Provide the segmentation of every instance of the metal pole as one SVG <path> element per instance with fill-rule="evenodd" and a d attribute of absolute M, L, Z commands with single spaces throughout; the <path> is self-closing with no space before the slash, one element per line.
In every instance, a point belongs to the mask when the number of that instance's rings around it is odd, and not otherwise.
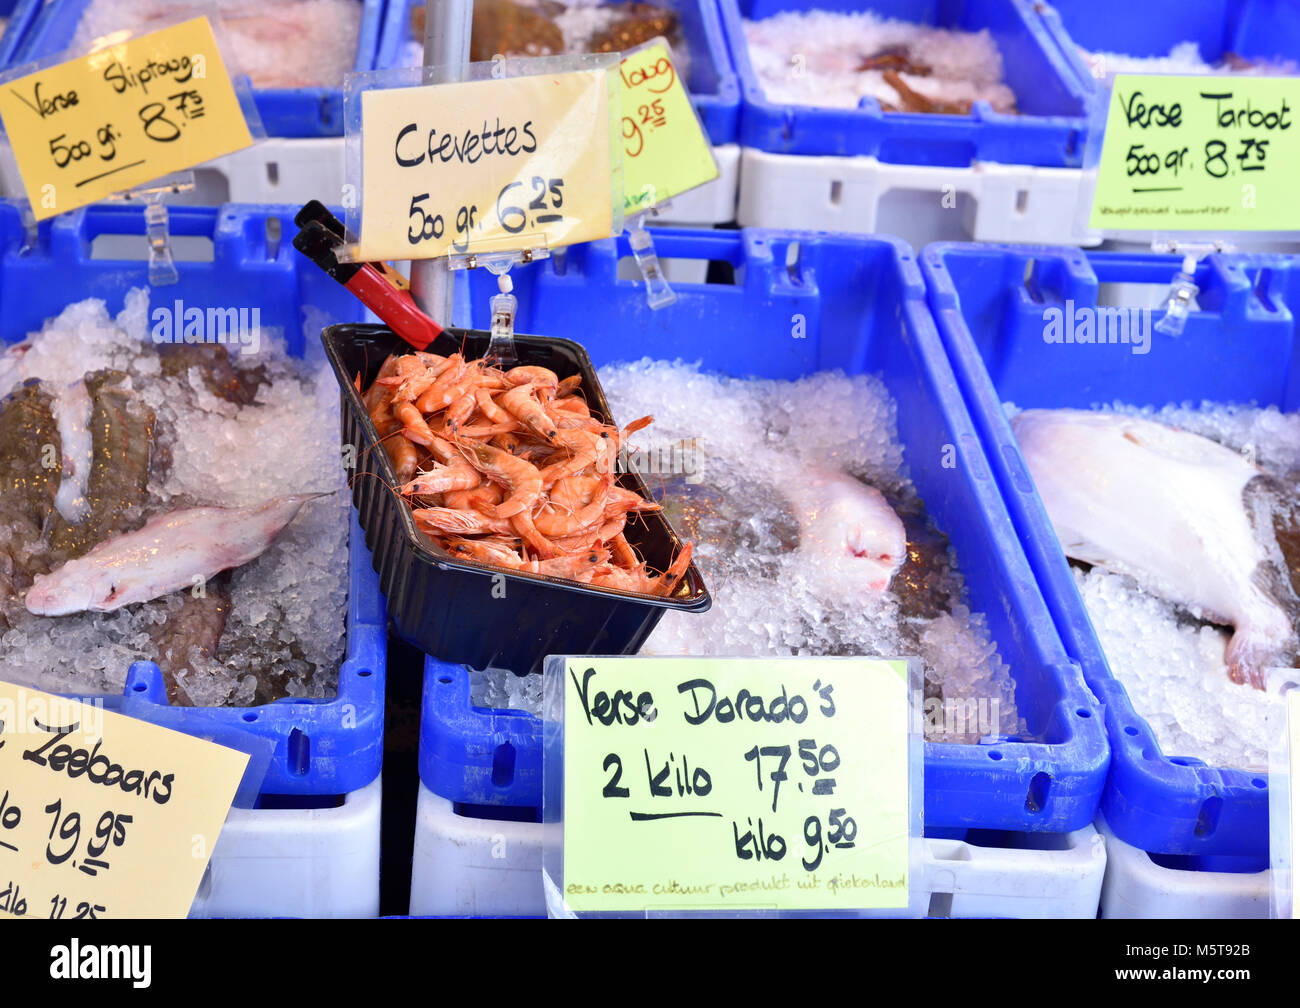
<path fill-rule="evenodd" d="M 473 12 L 473 0 L 427 0 L 424 45 L 424 66 L 458 67 L 468 63 Z M 453 293 L 453 278 L 444 256 L 436 259 L 414 260 L 411 267 L 412 294 L 423 311 L 441 325 L 446 326 L 452 323 Z M 453 73 L 451 79 L 456 79 L 459 74 Z"/>

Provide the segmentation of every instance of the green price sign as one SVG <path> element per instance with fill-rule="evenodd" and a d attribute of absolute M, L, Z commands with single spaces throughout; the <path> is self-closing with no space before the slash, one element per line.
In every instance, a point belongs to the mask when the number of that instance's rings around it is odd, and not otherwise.
<path fill-rule="evenodd" d="M 568 658 L 565 667 L 563 895 L 572 912 L 905 908 L 908 904 L 910 805 L 919 791 L 920 760 L 910 760 L 907 662 L 845 658 L 738 659 Z"/>
<path fill-rule="evenodd" d="M 1300 128 L 1296 106 L 1300 103 L 1300 78 L 1119 75 L 1114 79 L 1090 224 L 1100 230 L 1300 231 L 1300 202 L 1295 195 L 1295 166 L 1300 160 Z"/>

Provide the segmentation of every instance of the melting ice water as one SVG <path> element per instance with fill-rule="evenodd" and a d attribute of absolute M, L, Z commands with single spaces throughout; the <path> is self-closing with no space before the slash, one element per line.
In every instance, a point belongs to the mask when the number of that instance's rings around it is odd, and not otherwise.
<path fill-rule="evenodd" d="M 239 406 L 211 393 L 197 367 L 165 377 L 149 336 L 147 292 L 134 289 L 116 321 L 93 299 L 70 305 L 37 334 L 22 359 L 23 377 L 65 383 L 82 374 L 108 367 L 128 373 L 131 390 L 156 414 L 155 457 L 170 454 L 170 465 L 152 465 L 144 516 L 201 504 L 238 507 L 293 492 L 341 490 L 346 482 L 339 458 L 337 385 L 315 338 L 308 339 L 309 357 L 300 361 L 286 355 L 280 338 L 263 329 L 261 353 L 254 357 L 230 356 L 235 367 L 264 366 L 267 379 L 252 405 Z M 346 621 L 348 498 L 340 491 L 308 503 L 264 554 L 229 577 L 230 607 L 218 662 L 191 651 L 189 672 L 179 674 L 180 701 L 203 706 L 265 702 L 271 696 L 329 697 L 335 695 Z M 7 678 L 48 691 L 120 692 L 131 661 L 155 657 L 149 631 L 179 617 L 184 593 L 106 614 L 84 613 L 55 619 L 32 616 L 23 607 L 20 593 L 0 603 L 0 664 Z M 34 549 L 21 525 L 0 525 L 0 551 Z"/>
<path fill-rule="evenodd" d="M 896 434 L 893 401 L 877 378 L 823 372 L 794 382 L 738 380 L 701 373 L 697 366 L 646 360 L 602 368 L 599 376 L 616 420 L 654 415 L 654 424 L 632 440 L 658 459 L 684 458 L 659 448 L 684 441 L 699 453 L 680 467 L 691 472 L 650 474 L 645 477 L 681 537 L 695 541 L 695 557 L 714 600 L 706 614 L 666 613 L 642 650 L 642 654 L 756 656 L 811 655 L 920 656 L 925 667 L 926 697 L 948 701 L 974 699 L 997 700 L 998 724 L 981 725 L 939 716 L 926 721 L 936 741 L 975 742 L 983 734 L 1026 734 L 1016 711 L 1010 674 L 989 637 L 983 616 L 962 605 L 964 583 L 945 540 L 927 519 L 914 487 L 903 473 L 904 455 Z M 800 482 L 812 467 L 841 470 L 881 490 L 903 519 L 908 533 L 909 560 L 884 596 L 849 576 L 815 544 L 801 543 Z M 540 685 L 493 675 L 476 679 L 471 691 L 476 704 L 508 696 L 511 705 L 534 712 L 540 708 Z"/>

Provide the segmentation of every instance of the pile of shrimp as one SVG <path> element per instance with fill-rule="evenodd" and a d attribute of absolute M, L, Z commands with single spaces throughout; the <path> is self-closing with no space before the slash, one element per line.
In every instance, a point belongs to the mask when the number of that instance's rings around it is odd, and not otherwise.
<path fill-rule="evenodd" d="M 397 491 L 411 506 L 416 526 L 452 556 L 507 570 L 564 578 L 600 587 L 657 596 L 670 596 L 691 564 L 692 545 L 687 542 L 665 573 L 650 571 L 623 534 L 630 516 L 661 510 L 661 505 L 615 484 L 616 461 L 629 436 L 653 422 L 648 416 L 619 429 L 594 417 L 581 393 L 581 375 L 560 379 L 549 369 L 533 365 L 503 369 L 456 352 L 446 356 L 419 352 L 387 358 L 362 400 L 399 477 Z"/>

